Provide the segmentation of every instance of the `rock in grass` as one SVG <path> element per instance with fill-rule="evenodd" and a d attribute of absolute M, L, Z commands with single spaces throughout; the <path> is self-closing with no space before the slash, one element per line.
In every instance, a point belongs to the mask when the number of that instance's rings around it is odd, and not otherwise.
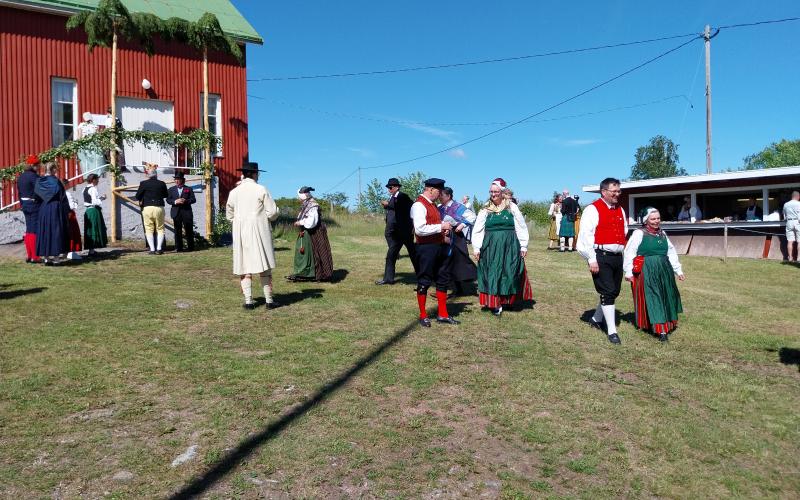
<path fill-rule="evenodd" d="M 175 306 L 179 309 L 187 309 L 191 307 L 191 302 L 184 300 L 180 300 L 180 299 L 175 301 Z"/>
<path fill-rule="evenodd" d="M 192 445 L 187 448 L 185 452 L 178 456 L 172 461 L 171 466 L 176 467 L 181 465 L 193 459 L 197 454 L 198 445 Z"/>
<path fill-rule="evenodd" d="M 124 482 L 132 480 L 134 478 L 134 474 L 132 472 L 123 470 L 119 471 L 112 476 L 112 480 Z"/>

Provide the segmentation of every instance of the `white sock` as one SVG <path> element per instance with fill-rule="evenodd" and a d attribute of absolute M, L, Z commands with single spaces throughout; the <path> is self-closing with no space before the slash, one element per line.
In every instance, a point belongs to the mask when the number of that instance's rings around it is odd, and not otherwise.
<path fill-rule="evenodd" d="M 560 245 L 560 249 L 563 250 L 565 249 L 565 239 L 564 237 L 560 237 L 559 240 Z"/>
<path fill-rule="evenodd" d="M 242 291 L 244 295 L 246 305 L 253 303 L 252 296 L 252 281 L 250 277 L 246 277 L 241 279 L 240 283 Z"/>
<path fill-rule="evenodd" d="M 272 292 L 272 277 L 270 271 L 261 274 L 260 279 L 263 289 L 264 296 L 267 304 L 273 303 Z"/>
<path fill-rule="evenodd" d="M 609 335 L 617 333 L 615 321 L 615 305 L 602 305 L 602 312 L 604 317 L 606 321 L 607 328 L 607 332 Z"/>
<path fill-rule="evenodd" d="M 147 243 L 150 250 L 151 251 L 155 251 L 154 240 L 153 235 L 151 234 L 147 234 L 146 237 Z"/>
<path fill-rule="evenodd" d="M 161 251 L 162 250 L 165 236 L 164 233 L 158 233 L 158 235 L 157 251 Z"/>
<path fill-rule="evenodd" d="M 599 303 L 596 309 L 592 318 L 595 322 L 600 323 L 603 319 L 603 314 L 602 305 L 600 304 Z"/>

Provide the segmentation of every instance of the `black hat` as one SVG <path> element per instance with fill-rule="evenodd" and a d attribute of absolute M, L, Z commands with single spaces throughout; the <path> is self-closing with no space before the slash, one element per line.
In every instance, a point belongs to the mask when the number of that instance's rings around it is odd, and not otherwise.
<path fill-rule="evenodd" d="M 385 187 L 389 188 L 394 186 L 401 187 L 402 185 L 397 178 L 390 178 L 387 183 Z"/>
<path fill-rule="evenodd" d="M 303 186 L 298 190 L 298 193 L 305 194 L 310 193 L 310 192 L 315 190 L 313 187 Z"/>
<path fill-rule="evenodd" d="M 431 178 L 424 181 L 424 186 L 426 187 L 430 187 L 438 189 L 443 189 L 445 185 L 445 180 L 437 178 Z"/>
<path fill-rule="evenodd" d="M 174 179 L 184 179 L 185 181 L 185 175 L 183 171 L 183 170 L 176 169 L 173 176 Z"/>
<path fill-rule="evenodd" d="M 245 162 L 238 170 L 244 173 L 265 172 L 267 171 L 259 170 L 258 165 L 258 163 L 254 162 L 253 162 Z"/>

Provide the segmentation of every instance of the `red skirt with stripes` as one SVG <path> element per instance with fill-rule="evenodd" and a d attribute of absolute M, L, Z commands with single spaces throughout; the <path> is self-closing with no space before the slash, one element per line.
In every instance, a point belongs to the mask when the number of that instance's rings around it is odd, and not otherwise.
<path fill-rule="evenodd" d="M 529 301 L 533 299 L 532 288 L 529 281 L 526 268 L 523 264 L 523 272 L 521 278 L 520 291 L 513 295 L 491 295 L 483 292 L 479 293 L 479 301 L 481 306 L 496 309 L 505 305 L 511 305 L 519 301 Z"/>
<path fill-rule="evenodd" d="M 634 272 L 632 284 L 631 282 L 635 312 L 635 325 L 638 329 L 645 330 L 650 330 L 656 334 L 669 333 L 677 327 L 677 321 L 670 321 L 651 325 L 648 318 L 645 294 L 645 287 L 643 274 L 641 273 L 644 257 L 638 255 L 634 260 Z"/>

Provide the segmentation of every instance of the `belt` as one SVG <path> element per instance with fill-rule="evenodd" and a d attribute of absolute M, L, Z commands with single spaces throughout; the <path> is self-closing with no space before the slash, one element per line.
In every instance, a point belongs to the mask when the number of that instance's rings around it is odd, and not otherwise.
<path fill-rule="evenodd" d="M 598 254 L 610 256 L 618 256 L 622 255 L 622 252 L 617 253 L 608 251 L 606 250 L 599 249 L 595 249 L 596 254 Z"/>
<path fill-rule="evenodd" d="M 34 199 L 35 198 L 22 197 L 21 196 L 20 201 L 33 201 Z"/>

